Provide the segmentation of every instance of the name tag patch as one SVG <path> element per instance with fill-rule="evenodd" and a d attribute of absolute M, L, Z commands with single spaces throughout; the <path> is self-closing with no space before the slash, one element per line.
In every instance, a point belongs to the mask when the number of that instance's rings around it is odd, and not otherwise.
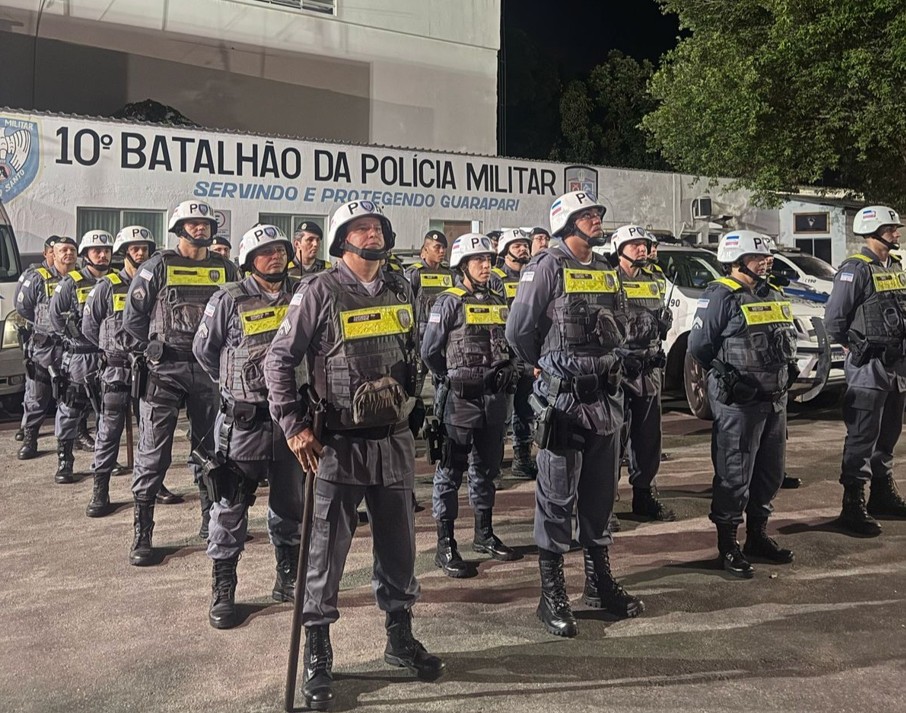
<path fill-rule="evenodd" d="M 487 305 L 465 304 L 465 310 L 466 324 L 475 325 L 504 325 L 508 311 L 507 307 L 503 305 Z"/>
<path fill-rule="evenodd" d="M 411 305 L 406 304 L 344 311 L 339 314 L 343 339 L 348 340 L 404 334 L 410 332 L 413 322 L 413 311 Z"/>
<path fill-rule="evenodd" d="M 752 325 L 758 325 L 776 323 L 787 323 L 792 324 L 793 319 L 792 317 L 791 304 L 788 302 L 768 302 L 764 303 L 754 303 L 741 305 L 744 317 L 747 324 Z"/>

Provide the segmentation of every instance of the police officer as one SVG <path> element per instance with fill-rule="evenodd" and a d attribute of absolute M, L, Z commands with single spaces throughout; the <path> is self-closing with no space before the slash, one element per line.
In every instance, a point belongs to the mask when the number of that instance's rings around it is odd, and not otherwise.
<path fill-rule="evenodd" d="M 465 471 L 469 470 L 469 500 L 475 512 L 473 550 L 503 561 L 518 559 L 515 551 L 503 544 L 493 531 L 492 514 L 495 497 L 494 479 L 499 475 L 506 426 L 507 396 L 515 374 L 505 336 L 506 301 L 502 293 L 490 290 L 491 261 L 497 257 L 487 236 L 470 233 L 455 239 L 451 251 L 450 267 L 458 272 L 456 286 L 441 293 L 433 305 L 421 347 L 422 359 L 432 373 L 435 384 L 435 414 L 443 424 L 445 432 L 443 456 L 436 469 L 433 491 L 433 514 L 437 524 L 438 539 L 435 564 L 451 577 L 467 577 L 471 572 L 459 554 L 454 534 L 454 524 L 458 514 L 458 493 Z"/>
<path fill-rule="evenodd" d="M 772 502 L 780 487 L 784 469 L 786 434 L 786 392 L 796 377 L 796 336 L 790 304 L 766 280 L 771 254 L 767 237 L 753 231 L 741 230 L 725 234 L 719 241 L 717 257 L 729 274 L 712 282 L 699 299 L 687 350 L 707 371 L 708 398 L 714 415 L 712 435 L 713 489 L 710 519 L 716 524 L 722 568 L 735 577 L 752 578 L 754 571 L 747 557 L 756 557 L 780 564 L 792 562 L 794 553 L 780 546 L 765 533 Z M 741 551 L 735 533 L 745 514 L 747 537 Z"/>
<path fill-rule="evenodd" d="M 93 493 L 85 512 L 88 517 L 102 517 L 112 511 L 109 493 L 109 481 L 117 463 L 120 441 L 127 418 L 131 418 L 131 368 L 129 357 L 133 345 L 129 335 L 122 328 L 122 317 L 128 289 L 140 265 L 146 261 L 155 247 L 154 237 L 148 229 L 137 225 L 125 227 L 117 233 L 113 246 L 113 254 L 124 258 L 123 270 L 106 274 L 90 292 L 85 304 L 81 327 L 84 338 L 103 352 L 102 395 L 93 465 Z"/>
<path fill-rule="evenodd" d="M 661 460 L 661 399 L 662 369 L 667 363 L 661 344 L 672 324 L 672 316 L 665 304 L 658 274 L 650 269 L 647 257 L 653 238 L 642 226 L 624 225 L 617 229 L 611 238 L 610 244 L 620 281 L 620 286 L 625 306 L 626 344 L 619 349 L 622 356 L 624 405 L 624 441 L 628 455 L 629 481 L 633 491 L 632 512 L 647 519 L 665 521 L 676 520 L 675 513 L 660 502 L 655 489 L 655 480 Z"/>
<path fill-rule="evenodd" d="M 62 354 L 62 343 L 58 333 L 51 324 L 49 311 L 51 299 L 59 282 L 75 265 L 77 258 L 77 243 L 73 238 L 66 236 L 52 236 L 48 241 L 53 240 L 53 259 L 50 265 L 40 265 L 23 273 L 15 298 L 17 313 L 34 327 L 26 359 L 26 372 L 30 372 L 23 401 L 23 442 L 18 452 L 18 458 L 24 461 L 38 456 L 38 434 L 53 398 L 51 368 L 56 372 L 61 368 Z"/>
<path fill-rule="evenodd" d="M 253 504 L 258 485 L 265 477 L 270 484 L 267 515 L 268 529 L 277 556 L 277 578 L 271 597 L 280 602 L 293 601 L 299 551 L 299 531 L 304 477 L 299 463 L 289 450 L 282 432 L 269 416 L 263 372 L 264 355 L 284 317 L 294 288 L 287 275 L 287 263 L 293 246 L 287 237 L 273 225 L 257 225 L 243 235 L 239 249 L 239 265 L 249 276 L 237 283 L 228 283 L 211 297 L 192 346 L 199 364 L 220 386 L 223 404 L 217 418 L 217 462 L 226 466 L 206 476 L 219 498 L 213 500 L 207 553 L 213 562 L 212 593 L 209 622 L 215 629 L 233 628 L 238 622 L 235 604 L 236 568 L 247 537 L 249 507 Z"/>
<path fill-rule="evenodd" d="M 232 246 L 229 240 L 224 236 L 219 234 L 214 236 L 210 250 L 227 260 L 231 260 L 231 254 Z"/>
<path fill-rule="evenodd" d="M 147 363 L 146 382 L 140 402 L 139 440 L 133 473 L 134 517 L 135 536 L 130 552 L 130 563 L 137 566 L 151 565 L 153 560 L 152 543 L 154 503 L 172 459 L 172 443 L 179 410 L 184 404 L 189 419 L 192 449 L 196 450 L 201 444 L 210 453 L 213 449 L 214 418 L 219 402 L 216 386 L 197 362 L 191 348 L 209 297 L 223 284 L 238 279 L 238 272 L 234 264 L 209 250 L 217 225 L 213 210 L 208 204 L 192 200 L 180 203 L 171 214 L 168 229 L 178 237 L 176 249 L 157 251 L 139 270 L 129 287 L 123 315 L 123 327 L 135 341 L 137 351 L 143 350 Z M 201 536 L 207 539 L 210 504 L 206 490 L 200 480 L 200 467 L 194 466 L 195 480 L 199 487 L 202 516 Z"/>
<path fill-rule="evenodd" d="M 531 243 L 531 247 L 530 251 L 532 258 L 550 245 L 550 233 L 544 228 L 539 226 L 532 229 L 530 233 Z"/>
<path fill-rule="evenodd" d="M 533 479 L 537 477 L 537 467 L 532 455 L 532 432 L 534 413 L 528 401 L 533 390 L 534 380 L 534 370 L 532 366 L 517 360 L 515 364 L 517 376 L 512 408 L 513 456 L 511 471 L 515 477 Z M 530 261 L 531 240 L 528 234 L 517 228 L 505 231 L 498 243 L 498 254 L 502 261 L 499 266 L 493 268 L 492 274 L 501 280 L 503 290 L 507 299 L 507 304 L 511 305 L 515 297 L 522 269 Z"/>
<path fill-rule="evenodd" d="M 98 280 L 108 273 L 112 254 L 114 237 L 104 230 L 92 230 L 84 233 L 77 252 L 84 264 L 80 270 L 72 270 L 61 279 L 51 299 L 49 311 L 51 326 L 63 339 L 62 371 L 66 374 L 67 388 L 58 401 L 55 429 L 58 443 L 58 469 L 54 480 L 58 483 L 72 483 L 74 463 L 73 448 L 80 424 L 92 408 L 92 399 L 96 404 L 98 399 L 100 361 L 98 348 L 81 334 L 81 320 L 87 296 Z"/>
<path fill-rule="evenodd" d="M 563 572 L 563 555 L 570 549 L 574 511 L 578 513 L 578 540 L 583 547 L 586 579 L 584 601 L 589 606 L 603 608 L 618 616 L 635 617 L 645 609 L 642 601 L 626 593 L 611 574 L 608 549 L 613 540 L 608 525 L 617 491 L 619 433 L 622 423 L 621 363 L 615 351 L 623 339 L 615 317 L 619 291 L 617 276 L 605 259 L 592 252 L 592 247 L 604 243 L 602 220 L 606 208 L 589 193 L 579 191 L 561 195 L 550 209 L 551 233 L 561 241 L 536 255 L 524 269 L 506 328 L 507 339 L 519 357 L 542 371 L 535 385 L 537 423 L 536 436 L 539 445 L 534 536 L 538 546 L 542 593 L 537 613 L 547 631 L 558 636 L 575 637 L 579 631 L 567 597 Z"/>
<path fill-rule="evenodd" d="M 384 659 L 392 665 L 405 666 L 423 678 L 434 679 L 442 672 L 443 662 L 426 652 L 412 634 L 410 609 L 418 598 L 419 587 L 414 574 L 415 550 L 412 494 L 414 483 L 414 440 L 406 421 L 414 396 L 415 348 L 412 297 L 408 282 L 380 267 L 393 243 L 391 224 L 377 205 L 367 200 L 339 205 L 329 224 L 330 256 L 338 258 L 332 268 L 303 280 L 264 361 L 271 416 L 281 424 L 290 448 L 309 473 L 316 472 L 314 516 L 303 619 L 306 632 L 303 693 L 309 706 L 324 710 L 333 699 L 329 626 L 339 618 L 337 603 L 340 581 L 357 520 L 356 508 L 363 498 L 367 504 L 374 551 L 373 589 L 379 606 L 385 612 L 388 641 Z M 300 401 L 294 371 L 301 362 L 307 363 L 314 393 L 325 403 L 323 433 L 313 434 L 310 408 Z"/>
<path fill-rule="evenodd" d="M 901 435 L 906 391 L 906 279 L 900 259 L 890 251 L 899 248 L 901 221 L 897 212 L 886 206 L 868 206 L 859 211 L 854 218 L 853 231 L 866 240 L 862 250 L 843 261 L 834 279 L 834 287 L 825 309 L 825 325 L 830 339 L 841 344 L 847 352 L 844 363 L 847 386 L 843 408 L 843 417 L 847 431 L 844 443 L 840 480 L 844 488 L 842 512 L 838 522 L 847 531 L 866 536 L 878 536 L 882 531 L 875 517 L 906 517 L 906 503 L 899 494 L 893 476 L 893 451 Z M 866 508 L 864 488 L 870 481 L 870 495 Z"/>
<path fill-rule="evenodd" d="M 323 238 L 323 232 L 321 226 L 312 221 L 304 221 L 297 226 L 292 242 L 294 251 L 294 255 L 289 265 L 290 276 L 300 279 L 306 275 L 322 271 L 331 268 L 331 262 L 318 257 L 321 242 Z"/>

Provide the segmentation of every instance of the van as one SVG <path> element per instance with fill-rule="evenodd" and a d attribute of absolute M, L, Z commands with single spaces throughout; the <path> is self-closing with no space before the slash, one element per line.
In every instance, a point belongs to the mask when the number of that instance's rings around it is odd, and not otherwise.
<path fill-rule="evenodd" d="M 25 374 L 24 357 L 19 344 L 18 329 L 21 319 L 15 310 L 15 293 L 17 284 L 22 272 L 20 258 L 13 228 L 3 204 L 0 199 L 0 316 L 2 320 L 0 331 L 0 404 L 6 411 L 17 411 L 21 409 L 25 386 Z"/>

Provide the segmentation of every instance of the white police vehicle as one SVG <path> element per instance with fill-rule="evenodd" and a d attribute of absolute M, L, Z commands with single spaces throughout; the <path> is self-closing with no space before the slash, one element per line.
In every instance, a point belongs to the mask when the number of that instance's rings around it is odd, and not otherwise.
<path fill-rule="evenodd" d="M 11 222 L 0 200 L 0 316 L 2 320 L 0 324 L 0 389 L 0 402 L 6 410 L 10 411 L 21 407 L 25 381 L 24 357 L 19 345 L 17 330 L 17 326 L 21 320 L 15 310 L 14 296 L 17 282 L 21 274 L 20 257 Z"/>

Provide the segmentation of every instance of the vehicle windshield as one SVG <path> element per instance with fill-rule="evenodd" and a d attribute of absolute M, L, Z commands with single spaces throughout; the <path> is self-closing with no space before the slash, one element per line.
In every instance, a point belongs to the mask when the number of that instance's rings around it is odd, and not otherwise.
<path fill-rule="evenodd" d="M 20 276 L 21 270 L 18 253 L 13 235 L 9 226 L 4 224 L 0 224 L 0 282 L 16 282 Z"/>
<path fill-rule="evenodd" d="M 722 267 L 713 253 L 703 250 L 663 250 L 659 252 L 658 261 L 667 276 L 679 287 L 703 289 L 712 281 L 722 276 Z"/>
<path fill-rule="evenodd" d="M 806 253 L 799 253 L 795 254 L 788 254 L 784 256 L 799 268 L 807 275 L 818 278 L 832 280 L 836 274 L 836 270 L 833 266 L 821 259 Z"/>

